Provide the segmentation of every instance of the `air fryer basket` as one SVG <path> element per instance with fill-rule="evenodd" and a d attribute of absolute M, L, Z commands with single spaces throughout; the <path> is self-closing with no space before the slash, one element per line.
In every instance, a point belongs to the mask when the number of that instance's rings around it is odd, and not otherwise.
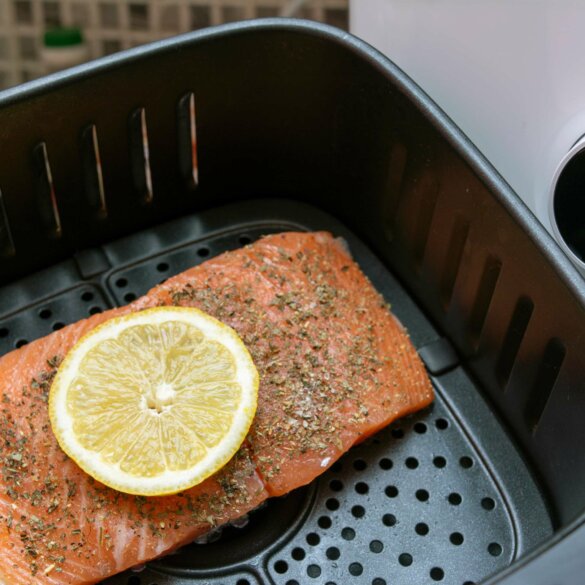
<path fill-rule="evenodd" d="M 161 280 L 211 256 L 277 231 L 326 229 L 346 239 L 355 258 L 406 326 L 434 382 L 438 399 L 429 409 L 396 423 L 353 450 L 318 480 L 251 513 L 246 519 L 145 568 L 109 579 L 108 584 L 157 585 L 198 583 L 251 584 L 270 583 L 471 584 L 495 574 L 494 583 L 568 583 L 581 567 L 572 552 L 585 542 L 580 533 L 585 495 L 585 461 L 580 448 L 585 436 L 583 392 L 585 309 L 584 284 L 559 250 L 485 160 L 434 104 L 394 65 L 355 38 L 334 29 L 301 21 L 267 20 L 225 26 L 140 48 L 0 94 L 0 341 L 2 353 L 99 310 L 128 302 Z"/>

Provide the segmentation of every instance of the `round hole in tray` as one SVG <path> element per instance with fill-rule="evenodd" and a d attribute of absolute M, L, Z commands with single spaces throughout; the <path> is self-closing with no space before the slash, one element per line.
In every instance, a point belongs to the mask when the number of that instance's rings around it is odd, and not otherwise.
<path fill-rule="evenodd" d="M 323 516 L 319 517 L 318 522 L 319 527 L 323 529 L 327 529 L 331 527 L 332 523 L 331 519 L 327 516 Z"/>
<path fill-rule="evenodd" d="M 415 432 L 419 434 L 423 434 L 427 432 L 427 426 L 425 423 L 421 422 L 416 422 L 413 428 Z"/>
<path fill-rule="evenodd" d="M 274 567 L 275 571 L 280 574 L 285 574 L 288 570 L 288 564 L 283 560 L 279 560 L 275 562 Z"/>
<path fill-rule="evenodd" d="M 119 288 L 123 288 L 127 286 L 128 284 L 128 282 L 126 278 L 120 278 L 116 280 L 115 285 Z"/>
<path fill-rule="evenodd" d="M 320 538 L 318 534 L 314 533 L 311 533 L 307 534 L 306 539 L 307 543 L 312 546 L 317 546 L 320 542 Z"/>
<path fill-rule="evenodd" d="M 164 262 L 161 262 L 157 264 L 156 268 L 158 272 L 167 272 L 169 269 L 170 268 L 168 263 Z"/>
<path fill-rule="evenodd" d="M 205 247 L 201 247 L 197 249 L 197 255 L 200 257 L 207 257 L 210 255 L 210 251 L 209 248 Z"/>
<path fill-rule="evenodd" d="M 481 504 L 482 508 L 488 511 L 490 511 L 494 509 L 496 505 L 494 500 L 490 497 L 486 497 L 481 500 Z"/>
<path fill-rule="evenodd" d="M 93 306 L 88 311 L 90 315 L 94 315 L 102 312 L 102 310 L 101 308 L 97 306 Z"/>
<path fill-rule="evenodd" d="M 415 531 L 418 535 L 423 536 L 427 535 L 429 533 L 429 529 L 428 524 L 420 522 L 422 523 L 417 523 L 415 527 Z"/>
<path fill-rule="evenodd" d="M 400 439 L 404 437 L 404 433 L 403 429 L 399 428 L 395 428 L 391 430 L 391 434 L 393 438 Z"/>
<path fill-rule="evenodd" d="M 298 581 L 296 580 L 288 580 L 285 585 L 300 585 Z"/>
<path fill-rule="evenodd" d="M 292 558 L 297 561 L 301 561 L 305 558 L 306 554 L 304 549 L 300 547 L 296 547 L 292 550 L 291 554 Z"/>
<path fill-rule="evenodd" d="M 24 339 L 20 339 L 15 342 L 15 348 L 20 348 L 29 343 L 28 340 Z"/>
<path fill-rule="evenodd" d="M 133 292 L 129 292 L 124 295 L 124 299 L 126 302 L 130 302 L 134 301 L 137 297 L 136 296 Z"/>
<path fill-rule="evenodd" d="M 39 312 L 39 317 L 42 319 L 49 319 L 52 315 L 52 311 L 46 307 Z"/>
<path fill-rule="evenodd" d="M 393 463 L 391 459 L 385 457 L 380 460 L 379 465 L 381 469 L 385 470 L 389 470 L 393 467 Z"/>
<path fill-rule="evenodd" d="M 81 296 L 82 301 L 87 302 L 88 302 L 94 299 L 94 295 L 93 292 L 89 291 L 86 291 L 82 293 Z"/>
<path fill-rule="evenodd" d="M 8 336 L 9 332 L 8 328 L 4 327 L 0 327 L 0 338 L 5 338 Z"/>
<path fill-rule="evenodd" d="M 345 540 L 350 541 L 354 539 L 355 537 L 355 530 L 350 527 L 346 527 L 342 529 L 341 534 L 342 538 Z"/>
<path fill-rule="evenodd" d="M 443 580 L 444 576 L 444 572 L 442 568 L 438 567 L 433 567 L 430 571 L 430 577 L 435 581 L 439 581 Z"/>
<path fill-rule="evenodd" d="M 329 547 L 326 551 L 326 557 L 331 560 L 336 560 L 340 558 L 340 550 L 336 547 Z"/>
<path fill-rule="evenodd" d="M 450 541 L 453 545 L 457 546 L 461 545 L 464 541 L 464 537 L 461 533 L 457 532 L 453 532 L 449 537 Z"/>
<path fill-rule="evenodd" d="M 409 457 L 405 460 L 405 464 L 407 468 L 411 469 L 415 469 L 419 466 L 419 462 L 418 461 L 415 457 Z"/>
<path fill-rule="evenodd" d="M 239 579 L 236 583 L 236 585 L 251 585 L 249 580 L 247 579 Z"/>
<path fill-rule="evenodd" d="M 357 459 L 353 462 L 353 466 L 356 471 L 364 471 L 367 467 L 367 462 L 362 459 Z"/>
<path fill-rule="evenodd" d="M 390 485 L 385 488 L 385 492 L 386 496 L 390 498 L 394 498 L 398 496 L 399 492 L 398 488 L 394 485 Z"/>
<path fill-rule="evenodd" d="M 372 585 L 387 585 L 386 581 L 384 579 L 377 577 L 379 578 L 374 578 L 372 581 Z"/>
<path fill-rule="evenodd" d="M 321 574 L 321 569 L 320 565 L 312 564 L 307 567 L 307 573 L 309 577 L 314 578 L 318 578 Z"/>
<path fill-rule="evenodd" d="M 355 490 L 357 494 L 363 495 L 367 494 L 369 491 L 369 487 L 367 483 L 363 482 L 358 482 L 355 486 Z"/>
<path fill-rule="evenodd" d="M 360 505 L 356 505 L 351 508 L 351 514 L 356 518 L 363 518 L 365 515 L 366 511 L 364 507 Z"/>
<path fill-rule="evenodd" d="M 441 456 L 438 456 L 433 459 L 433 465 L 438 468 L 443 468 L 446 466 L 447 462 L 445 458 Z"/>
<path fill-rule="evenodd" d="M 418 489 L 415 493 L 415 498 L 421 502 L 426 502 L 428 501 L 430 496 L 429 492 L 425 489 Z"/>
<path fill-rule="evenodd" d="M 65 324 L 61 322 L 55 322 L 52 326 L 53 331 L 56 331 L 61 329 L 65 327 Z"/>
<path fill-rule="evenodd" d="M 382 521 L 385 526 L 392 527 L 396 525 L 397 521 L 397 519 L 395 515 L 388 513 L 382 517 Z"/>
<path fill-rule="evenodd" d="M 488 551 L 490 555 L 496 557 L 501 555 L 503 551 L 502 547 L 499 543 L 493 542 L 488 545 Z"/>
<path fill-rule="evenodd" d="M 383 543 L 381 541 L 377 540 L 372 540 L 369 545 L 370 551 L 377 554 L 382 552 L 384 547 Z"/>
<path fill-rule="evenodd" d="M 405 567 L 411 566 L 413 562 L 413 558 L 411 554 L 407 553 L 401 553 L 398 558 L 399 564 Z"/>
<path fill-rule="evenodd" d="M 446 419 L 442 418 L 438 418 L 435 422 L 437 429 L 441 430 L 445 430 L 449 427 L 449 423 Z"/>
<path fill-rule="evenodd" d="M 329 498 L 326 502 L 326 506 L 328 510 L 333 511 L 338 510 L 340 506 L 340 505 L 339 501 L 335 498 Z"/>
<path fill-rule="evenodd" d="M 331 490 L 337 492 L 342 491 L 343 487 L 344 487 L 342 482 L 337 479 L 333 479 L 335 480 L 330 481 L 329 486 Z"/>
<path fill-rule="evenodd" d="M 450 494 L 449 493 L 448 500 L 451 505 L 457 506 L 461 504 L 462 500 L 462 499 L 461 495 L 455 492 Z"/>
<path fill-rule="evenodd" d="M 462 468 L 467 469 L 471 468 L 473 465 L 473 461 L 470 457 L 466 456 L 464 456 L 460 458 L 459 462 Z"/>
<path fill-rule="evenodd" d="M 360 576 L 363 572 L 363 567 L 360 563 L 356 562 L 352 562 L 349 566 L 348 568 L 349 572 L 352 576 Z"/>
<path fill-rule="evenodd" d="M 252 238 L 249 236 L 245 234 L 243 234 L 239 236 L 238 241 L 240 245 L 244 246 L 249 244 L 252 242 Z"/>

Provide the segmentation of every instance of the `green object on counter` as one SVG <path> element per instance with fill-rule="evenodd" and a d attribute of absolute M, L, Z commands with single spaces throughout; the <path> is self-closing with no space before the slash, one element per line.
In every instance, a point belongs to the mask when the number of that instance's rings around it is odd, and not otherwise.
<path fill-rule="evenodd" d="M 83 44 L 83 36 L 80 29 L 73 27 L 67 28 L 58 28 L 49 30 L 44 33 L 44 46 L 49 47 L 70 47 Z"/>

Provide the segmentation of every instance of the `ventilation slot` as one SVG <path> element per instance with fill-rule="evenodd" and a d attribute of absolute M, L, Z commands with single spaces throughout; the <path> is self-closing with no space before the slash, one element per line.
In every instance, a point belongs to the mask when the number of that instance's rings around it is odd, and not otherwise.
<path fill-rule="evenodd" d="M 486 261 L 472 310 L 470 320 L 470 329 L 471 339 L 475 349 L 477 349 L 487 314 L 496 286 L 500 274 L 502 263 L 497 257 L 489 256 Z"/>
<path fill-rule="evenodd" d="M 5 256 L 11 256 L 15 254 L 15 250 L 7 215 L 2 196 L 2 192 L 0 190 L 0 255 Z"/>
<path fill-rule="evenodd" d="M 438 184 L 434 177 L 428 171 L 421 179 L 419 186 L 422 192 L 419 207 L 418 215 L 415 228 L 413 249 L 415 264 L 417 270 L 421 269 L 425 251 L 437 200 Z"/>
<path fill-rule="evenodd" d="M 450 303 L 454 287 L 461 262 L 464 248 L 468 237 L 469 229 L 469 222 L 460 217 L 455 220 L 449 243 L 445 262 L 440 283 L 441 298 L 445 311 Z"/>
<path fill-rule="evenodd" d="M 42 221 L 47 226 L 49 235 L 58 238 L 62 236 L 62 228 L 60 216 L 57 204 L 52 174 L 49 160 L 46 143 L 42 142 L 33 150 L 33 156 L 37 173 L 37 188 L 39 209 Z"/>
<path fill-rule="evenodd" d="M 534 386 L 529 396 L 524 414 L 525 422 L 531 432 L 536 432 L 538 424 L 543 413 L 558 376 L 566 354 L 566 348 L 560 340 L 555 338 L 550 340 L 545 349 L 541 365 L 540 365 Z"/>
<path fill-rule="evenodd" d="M 388 176 L 386 194 L 386 199 L 384 204 L 387 236 L 389 239 L 393 239 L 393 231 L 395 223 L 397 211 L 399 206 L 403 180 L 407 159 L 407 151 L 405 146 L 401 143 L 397 141 L 392 148 Z"/>
<path fill-rule="evenodd" d="M 506 387 L 519 350 L 524 337 L 534 309 L 534 305 L 531 299 L 527 297 L 521 297 L 518 301 L 515 308 L 502 345 L 501 351 L 498 358 L 495 369 L 496 377 L 499 384 L 502 389 Z"/>
<path fill-rule="evenodd" d="M 146 119 L 146 113 L 144 108 L 140 108 L 133 113 L 130 118 L 130 148 L 132 171 L 135 186 L 141 197 L 142 202 L 148 204 L 152 202 L 153 198 L 153 192 L 149 150 L 148 135 Z"/>
<path fill-rule="evenodd" d="M 98 217 L 106 217 L 107 211 L 99 146 L 96 126 L 92 125 L 83 131 L 82 138 L 82 158 L 86 191 L 87 198 L 92 209 L 96 210 Z"/>
<path fill-rule="evenodd" d="M 179 100 L 178 111 L 178 146 L 180 170 L 186 182 L 189 189 L 194 189 L 198 186 L 199 178 L 197 151 L 196 118 L 195 98 L 193 93 L 189 93 Z"/>

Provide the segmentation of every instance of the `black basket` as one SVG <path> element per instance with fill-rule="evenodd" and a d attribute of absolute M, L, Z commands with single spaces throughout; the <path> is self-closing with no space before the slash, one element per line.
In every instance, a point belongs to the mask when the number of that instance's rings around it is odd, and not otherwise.
<path fill-rule="evenodd" d="M 431 407 L 390 427 L 352 451 L 313 484 L 269 503 L 245 520 L 144 569 L 112 578 L 108 583 L 135 585 L 205 583 L 243 584 L 264 583 L 471 584 L 495 575 L 490 583 L 558 585 L 581 582 L 585 485 L 585 460 L 581 447 L 585 438 L 585 288 L 578 274 L 516 196 L 446 116 L 394 65 L 357 39 L 331 28 L 302 21 L 266 20 L 224 26 L 143 47 L 0 93 L 0 353 L 90 314 L 132 300 L 161 280 L 216 254 L 277 231 L 326 229 L 346 238 L 354 256 L 403 321 L 431 374 L 438 398 Z"/>

